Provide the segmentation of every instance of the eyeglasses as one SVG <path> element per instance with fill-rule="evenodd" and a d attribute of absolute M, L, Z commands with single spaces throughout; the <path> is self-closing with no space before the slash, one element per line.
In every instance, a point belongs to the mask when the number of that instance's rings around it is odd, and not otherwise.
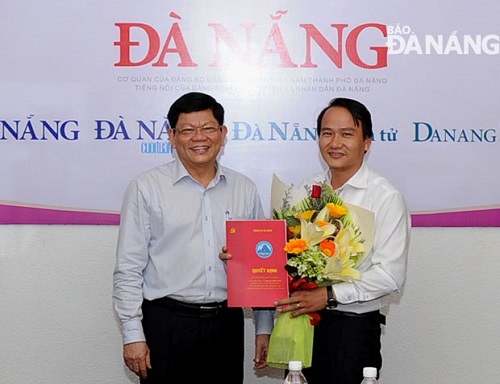
<path fill-rule="evenodd" d="M 192 127 L 185 128 L 179 129 L 181 128 L 171 128 L 175 131 L 173 132 L 178 132 L 182 137 L 189 138 L 194 136 L 198 131 L 202 133 L 203 135 L 208 136 L 212 136 L 223 126 L 219 126 L 217 127 L 200 127 L 196 128 Z"/>

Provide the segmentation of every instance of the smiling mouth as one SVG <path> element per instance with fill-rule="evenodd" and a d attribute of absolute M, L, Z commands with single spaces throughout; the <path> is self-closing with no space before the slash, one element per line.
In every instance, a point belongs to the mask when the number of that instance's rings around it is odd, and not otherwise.
<path fill-rule="evenodd" d="M 333 152 L 328 154 L 330 158 L 335 159 L 339 159 L 345 155 L 343 153 Z"/>
<path fill-rule="evenodd" d="M 210 146 L 195 146 L 197 147 L 192 147 L 191 150 L 195 152 L 204 152 L 208 151 L 209 147 Z"/>

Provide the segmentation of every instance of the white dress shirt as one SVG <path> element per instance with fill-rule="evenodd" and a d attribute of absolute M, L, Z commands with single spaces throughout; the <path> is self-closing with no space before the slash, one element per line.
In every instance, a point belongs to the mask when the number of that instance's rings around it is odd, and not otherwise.
<path fill-rule="evenodd" d="M 145 172 L 132 181 L 125 192 L 122 207 L 115 268 L 113 278 L 113 301 L 115 311 L 121 323 L 124 344 L 145 339 L 141 323 L 142 317 L 141 306 L 143 299 L 154 300 L 165 296 L 190 303 L 219 302 L 227 299 L 227 286 L 226 263 L 219 259 L 219 254 L 226 243 L 225 224 L 227 218 L 238 219 L 264 219 L 264 214 L 256 186 L 248 177 L 218 164 L 216 175 L 206 188 L 193 179 L 178 159 L 166 164 Z M 261 324 L 257 319 L 257 333 L 269 333 L 272 326 L 272 316 L 266 314 L 262 329 L 258 329 Z"/>
<path fill-rule="evenodd" d="M 358 268 L 362 273 L 362 279 L 358 281 L 333 284 L 336 297 L 339 303 L 337 310 L 358 313 L 364 313 L 381 309 L 391 303 L 390 294 L 400 292 L 406 277 L 411 225 L 411 217 L 402 194 L 385 178 L 376 173 L 363 163 L 362 168 L 341 187 L 337 191 L 344 201 L 361 207 L 374 213 L 375 219 L 375 231 L 373 247 L 366 259 Z M 331 183 L 331 173 L 329 169 L 305 179 L 303 185 Z"/>

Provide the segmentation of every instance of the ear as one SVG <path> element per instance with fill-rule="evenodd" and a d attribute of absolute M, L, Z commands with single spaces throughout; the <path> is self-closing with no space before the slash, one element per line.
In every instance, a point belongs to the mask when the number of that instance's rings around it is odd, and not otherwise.
<path fill-rule="evenodd" d="M 221 138 L 222 145 L 223 147 L 226 143 L 227 139 L 227 134 L 228 130 L 226 126 L 224 125 L 223 124 L 221 128 L 222 138 Z"/>
<path fill-rule="evenodd" d="M 372 140 L 371 137 L 364 140 L 364 153 L 366 154 L 370 148 Z"/>
<path fill-rule="evenodd" d="M 172 128 L 169 128 L 168 131 L 169 140 L 172 148 L 175 149 L 175 134 Z"/>

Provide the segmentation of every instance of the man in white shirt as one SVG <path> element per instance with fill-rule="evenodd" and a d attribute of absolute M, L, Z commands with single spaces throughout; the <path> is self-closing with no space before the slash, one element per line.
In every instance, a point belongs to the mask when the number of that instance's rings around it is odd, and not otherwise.
<path fill-rule="evenodd" d="M 363 367 L 376 367 L 379 372 L 382 366 L 381 345 L 381 324 L 385 324 L 385 318 L 379 311 L 389 305 L 391 293 L 400 293 L 406 276 L 411 224 L 411 218 L 404 199 L 400 192 L 386 179 L 369 168 L 365 161 L 365 156 L 371 145 L 373 136 L 371 114 L 364 105 L 354 99 L 338 98 L 332 100 L 318 116 L 317 125 L 319 149 L 329 169 L 305 179 L 304 185 L 320 185 L 324 182 L 330 183 L 344 201 L 373 212 L 375 220 L 375 231 L 373 247 L 366 259 L 359 267 L 363 278 L 358 281 L 338 283 L 331 286 L 293 292 L 292 296 L 276 302 L 278 312 L 291 312 L 292 317 L 317 312 L 322 316 L 319 324 L 314 327 L 312 366 L 303 370 L 309 384 L 359 384 L 363 378 Z"/>

